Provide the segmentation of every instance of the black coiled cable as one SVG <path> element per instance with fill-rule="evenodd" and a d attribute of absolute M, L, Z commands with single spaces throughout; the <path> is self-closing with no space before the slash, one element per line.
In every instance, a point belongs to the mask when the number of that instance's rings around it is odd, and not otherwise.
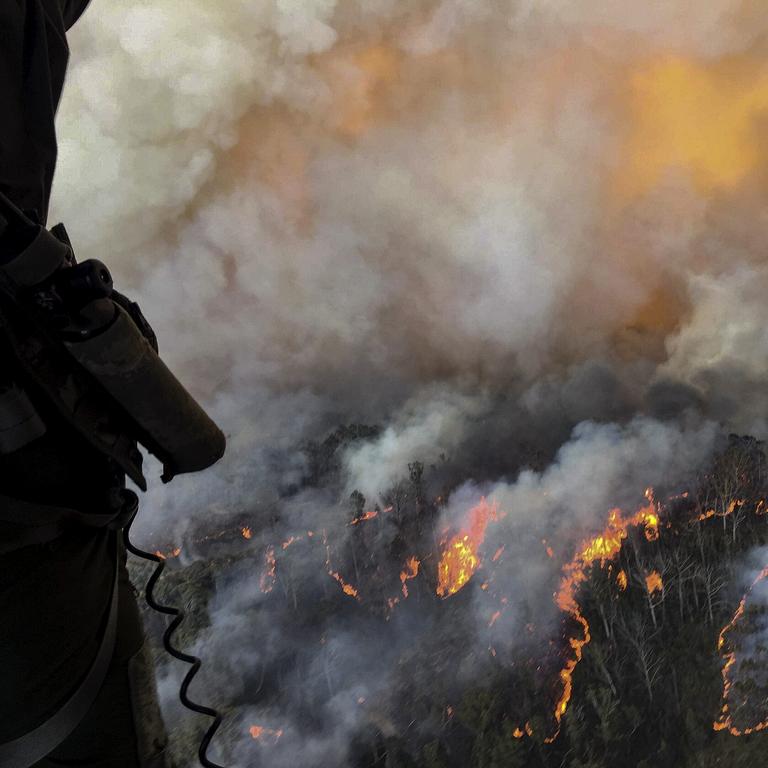
<path fill-rule="evenodd" d="M 195 656 L 182 652 L 172 645 L 171 640 L 172 635 L 185 618 L 184 610 L 160 604 L 154 598 L 153 591 L 165 567 L 165 561 L 159 556 L 142 550 L 133 545 L 129 538 L 130 528 L 135 516 L 124 529 L 124 540 L 126 549 L 134 555 L 155 563 L 156 567 L 149 579 L 145 591 L 145 598 L 148 605 L 154 610 L 173 617 L 163 635 L 162 640 L 164 648 L 170 655 L 179 660 L 191 665 L 180 686 L 179 698 L 182 704 L 191 711 L 213 718 L 212 723 L 202 738 L 198 752 L 199 761 L 204 768 L 225 768 L 207 758 L 207 750 L 222 721 L 222 716 L 217 710 L 194 702 L 187 695 L 188 688 L 201 666 L 201 660 Z"/>

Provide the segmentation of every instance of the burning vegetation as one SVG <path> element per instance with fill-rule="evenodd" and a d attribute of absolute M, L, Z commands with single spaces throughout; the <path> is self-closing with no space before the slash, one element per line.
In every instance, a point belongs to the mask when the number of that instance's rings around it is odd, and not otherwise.
<path fill-rule="evenodd" d="M 759 636 L 764 606 L 754 597 L 768 577 L 767 565 L 742 597 L 733 593 L 738 579 L 734 567 L 747 549 L 766 543 L 764 524 L 766 463 L 762 445 L 749 438 L 734 438 L 701 475 L 695 487 L 658 496 L 649 488 L 635 511 L 608 510 L 601 529 L 582 537 L 558 565 L 566 547 L 537 539 L 541 562 L 560 568 L 550 603 L 559 615 L 553 622 L 542 609 L 538 620 L 523 620 L 520 597 L 500 591 L 511 546 L 498 541 L 499 526 L 511 513 L 492 498 L 481 498 L 436 539 L 429 535 L 430 524 L 439 520 L 448 491 L 429 497 L 422 466 L 412 467 L 410 487 L 400 486 L 390 503 L 362 512 L 357 498 L 344 526 L 350 533 L 337 539 L 329 530 L 297 532 L 268 544 L 254 523 L 236 529 L 241 554 L 208 563 L 214 573 L 235 561 L 250 564 L 264 600 L 281 604 L 300 622 L 307 611 L 316 611 L 318 654 L 335 654 L 327 623 L 318 617 L 362 615 L 382 627 L 409 628 L 412 644 L 380 651 L 400 654 L 395 695 L 354 688 L 350 701 L 368 724 L 358 736 L 378 755 L 395 748 L 419 767 L 487 766 L 466 750 L 503 750 L 505 766 L 546 766 L 568 754 L 586 754 L 599 747 L 606 754 L 595 766 L 640 765 L 627 755 L 638 752 L 661 765 L 717 765 L 700 761 L 703 756 L 758 754 L 760 748 L 745 740 L 735 747 L 733 737 L 753 735 L 768 727 L 767 681 Z M 260 670 L 230 714 L 245 704 L 279 712 L 290 655 Z M 474 660 L 475 683 L 456 685 L 452 675 L 434 677 L 452 651 L 470 638 L 486 646 L 486 658 Z M 290 722 L 243 726 L 259 750 L 280 750 L 300 727 L 310 727 L 311 715 L 303 726 Z M 312 610 L 297 590 L 297 562 L 326 573 L 327 584 Z M 383 525 L 413 534 L 395 538 L 389 560 L 379 561 L 373 544 Z M 433 717 L 442 723 L 438 732 L 408 733 L 406 717 L 415 706 L 426 723 Z M 327 657 L 324 688 L 314 706 L 340 694 L 335 679 L 340 673 Z M 360 768 L 390 765 L 362 752 L 349 763 Z M 421 633 L 418 622 L 428 616 L 440 631 Z M 480 625 L 472 619 L 477 610 L 488 612 Z M 360 686 L 367 681 L 366 669 L 359 669 Z M 180 579 L 185 569 L 175 569 L 169 577 Z"/>
<path fill-rule="evenodd" d="M 437 594 L 444 598 L 456 593 L 467 584 L 481 564 L 479 551 L 484 539 L 488 523 L 497 519 L 498 510 L 495 504 L 489 504 L 485 499 L 481 499 L 478 504 L 469 511 L 466 527 L 442 543 L 442 552 L 438 566 Z"/>

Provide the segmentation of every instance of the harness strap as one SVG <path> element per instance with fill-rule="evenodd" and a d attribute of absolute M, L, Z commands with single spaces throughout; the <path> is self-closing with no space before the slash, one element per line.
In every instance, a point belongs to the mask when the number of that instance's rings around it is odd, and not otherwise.
<path fill-rule="evenodd" d="M 56 712 L 33 730 L 11 741 L 0 744 L 0 767 L 5 768 L 29 768 L 46 756 L 71 734 L 87 713 L 102 686 L 112 659 L 116 635 L 118 611 L 119 535 L 116 529 L 113 534 L 114 540 L 114 571 L 108 616 L 98 651 L 89 669 L 76 689 Z M 124 504 L 115 515 L 91 515 L 64 508 L 29 505 L 38 511 L 41 517 L 49 519 L 41 525 L 30 525 L 28 517 L 25 523 L 31 535 L 41 535 L 56 528 L 57 521 L 53 519 L 58 513 L 64 522 L 71 523 L 77 521 L 92 527 L 119 529 L 128 523 L 137 510 L 137 497 L 131 492 L 126 490 L 123 494 Z M 25 502 L 12 498 L 10 507 L 3 504 L 9 497 L 0 497 L 0 518 L 13 523 L 17 520 L 7 520 L 23 511 L 29 511 Z"/>
<path fill-rule="evenodd" d="M 122 491 L 122 505 L 111 513 L 101 514 L 83 512 L 67 507 L 34 503 L 0 494 L 0 523 L 12 524 L 12 532 L 4 536 L 0 543 L 0 554 L 4 554 L 28 545 L 48 542 L 58 537 L 68 528 L 78 525 L 90 528 L 115 530 L 124 528 L 135 513 L 137 503 L 135 495 L 129 492 Z"/>

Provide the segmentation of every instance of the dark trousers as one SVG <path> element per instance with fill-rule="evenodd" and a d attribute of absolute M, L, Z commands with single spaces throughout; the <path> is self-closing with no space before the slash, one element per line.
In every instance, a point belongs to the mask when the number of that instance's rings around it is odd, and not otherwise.
<path fill-rule="evenodd" d="M 83 721 L 65 741 L 43 760 L 36 764 L 34 768 L 58 768 L 65 766 L 84 768 L 171 768 L 167 761 L 165 732 L 157 700 L 153 665 L 146 643 L 138 653 L 126 660 L 113 662 L 100 692 Z"/>
<path fill-rule="evenodd" d="M 0 558 L 0 677 L 0 742 L 12 741 L 35 728 L 54 713 L 56 703 L 65 701 L 68 692 L 74 691 L 97 655 L 110 600 L 115 568 L 115 532 L 74 526 L 53 541 L 12 550 Z M 143 644 L 143 631 L 134 593 L 125 564 L 125 552 L 121 549 L 118 561 L 119 596 L 116 640 L 112 664 L 95 702 L 69 737 L 52 751 L 37 767 L 70 766 L 81 768 L 167 768 L 163 758 L 165 735 L 157 701 L 152 662 L 147 648 Z M 46 434 L 12 453 L 0 456 L 0 489 L 4 494 L 34 503 L 61 505 L 93 514 L 109 508 L 110 489 L 121 483 L 112 464 L 58 417 L 45 403 L 35 403 L 48 428 Z M 3 364 L 10 358 L 0 355 Z"/>

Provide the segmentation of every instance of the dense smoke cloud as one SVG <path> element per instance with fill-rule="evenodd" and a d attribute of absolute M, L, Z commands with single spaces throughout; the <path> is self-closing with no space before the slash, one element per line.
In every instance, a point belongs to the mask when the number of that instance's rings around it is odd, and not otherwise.
<path fill-rule="evenodd" d="M 361 491 L 369 505 L 380 503 L 417 460 L 428 466 L 428 492 L 465 487 L 448 504 L 444 521 L 455 524 L 471 493 L 494 496 L 511 515 L 488 533 L 504 544 L 526 520 L 555 538 L 589 530 L 613 504 L 636 504 L 647 484 L 682 482 L 713 446 L 717 427 L 765 436 L 765 203 L 766 145 L 760 131 L 768 113 L 767 18 L 757 1 L 598 2 L 326 0 L 116 2 L 99 0 L 71 34 L 72 66 L 59 118 L 60 154 L 53 215 L 66 221 L 80 258 L 102 257 L 154 322 L 166 359 L 227 430 L 231 450 L 213 471 L 151 491 L 139 533 L 182 538 L 201 521 L 257 512 L 264 540 L 323 527 L 347 541 L 350 492 Z M 237 629 L 239 599 L 258 606 L 257 575 L 245 571 L 218 590 L 213 622 L 228 638 L 219 655 L 248 646 L 248 636 L 285 638 L 291 629 L 272 600 L 259 620 Z M 295 749 L 317 755 L 317 764 L 341 764 L 361 713 L 356 707 L 326 714 L 339 728 L 302 741 L 281 740 L 282 764 L 297 764 Z M 352 422 L 378 426 L 377 435 L 342 448 L 335 473 L 312 490 L 307 445 Z M 551 593 L 552 566 L 519 553 L 517 567 L 531 566 L 542 578 L 525 578 L 532 603 Z M 391 669 L 372 652 L 365 684 L 386 690 Z M 296 580 L 309 595 L 328 570 L 314 563 Z M 370 548 L 385 557 L 394 540 L 383 528 Z M 363 619 L 337 642 L 358 647 Z M 277 718 L 297 718 L 297 702 L 287 697 Z M 299 654 L 311 669 L 322 658 L 306 648 Z M 349 671 L 338 691 L 364 684 Z"/>

